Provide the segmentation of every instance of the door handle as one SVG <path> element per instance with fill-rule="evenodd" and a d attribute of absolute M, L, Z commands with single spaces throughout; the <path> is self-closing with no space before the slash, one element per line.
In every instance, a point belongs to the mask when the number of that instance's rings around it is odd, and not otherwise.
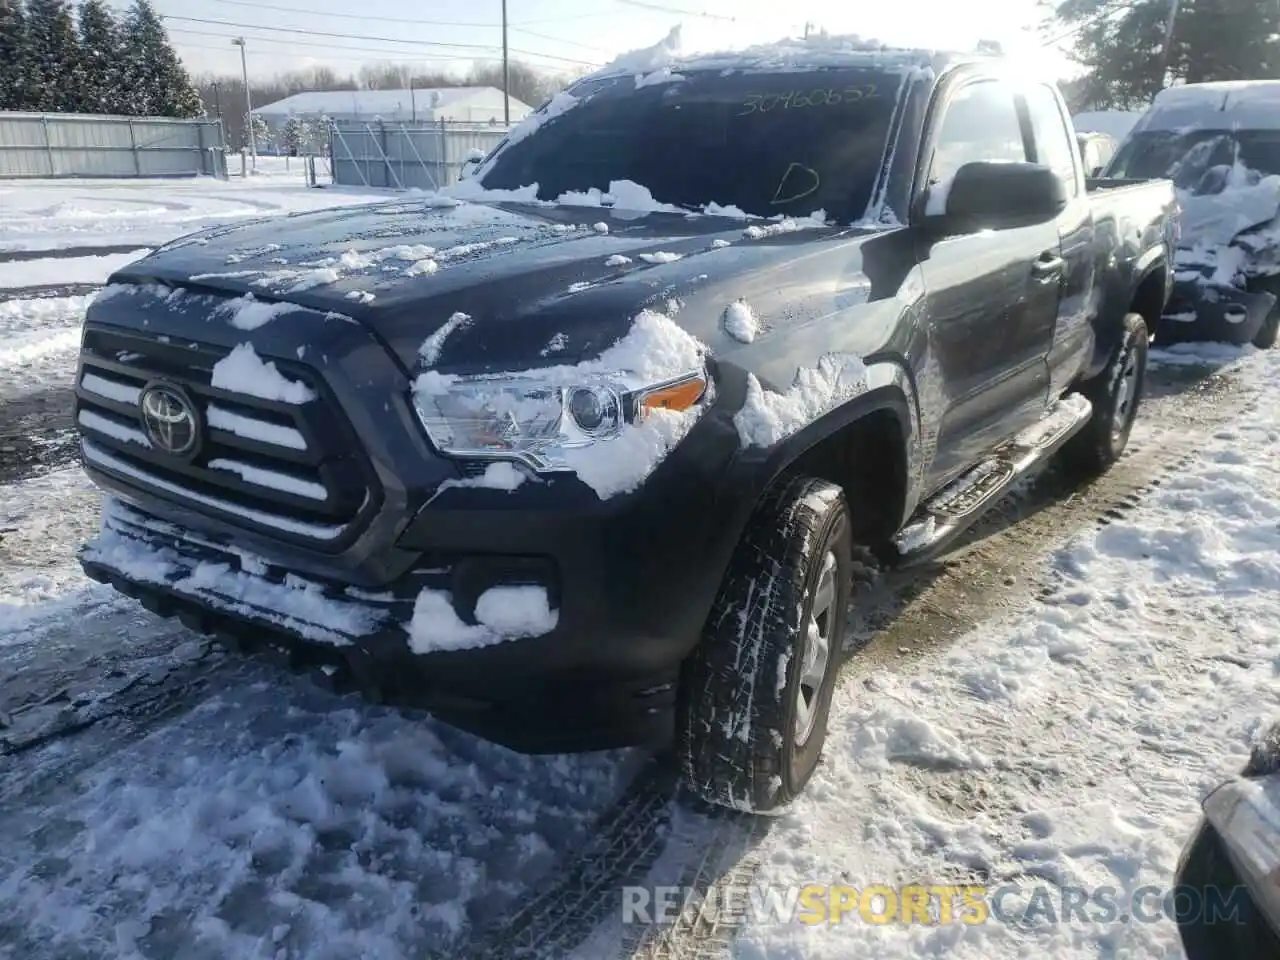
<path fill-rule="evenodd" d="M 1038 277 L 1047 278 L 1056 275 L 1062 271 L 1065 261 L 1062 257 L 1046 253 L 1032 263 L 1032 274 Z"/>

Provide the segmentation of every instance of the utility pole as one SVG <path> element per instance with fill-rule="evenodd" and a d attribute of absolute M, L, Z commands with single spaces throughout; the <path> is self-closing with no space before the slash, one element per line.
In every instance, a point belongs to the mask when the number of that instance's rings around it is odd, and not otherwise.
<path fill-rule="evenodd" d="M 225 154 L 227 148 L 225 127 L 220 104 L 220 85 L 218 81 L 212 81 L 211 84 L 215 98 L 215 111 L 219 126 L 219 132 L 221 143 L 221 148 Z"/>
<path fill-rule="evenodd" d="M 504 124 L 510 126 L 509 94 L 510 78 L 508 47 L 508 33 L 507 0 L 501 0 L 502 20 L 503 77 L 504 119 Z"/>
<path fill-rule="evenodd" d="M 804 25 L 804 38 L 807 39 L 809 38 L 813 25 L 811 22 L 806 21 Z"/>
<path fill-rule="evenodd" d="M 246 45 L 243 36 L 231 40 L 232 44 L 240 47 L 242 63 L 242 71 L 245 93 L 247 110 L 245 119 L 250 150 L 252 170 L 256 171 L 256 138 L 254 128 L 252 99 L 247 71 Z"/>
<path fill-rule="evenodd" d="M 1157 92 L 1164 88 L 1170 61 L 1175 22 L 1179 9 L 1180 0 L 1171 0 L 1170 7 L 1160 59 L 1160 70 L 1157 82 Z"/>

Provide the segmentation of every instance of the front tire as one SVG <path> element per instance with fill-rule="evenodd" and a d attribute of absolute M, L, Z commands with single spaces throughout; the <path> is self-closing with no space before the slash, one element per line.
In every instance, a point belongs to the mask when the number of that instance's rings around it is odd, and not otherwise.
<path fill-rule="evenodd" d="M 698 796 L 711 803 L 753 813 L 770 813 L 786 806 L 803 791 L 821 757 L 831 699 L 844 645 L 853 571 L 851 529 L 847 505 L 840 487 L 819 479 L 800 477 L 781 483 L 758 507 L 731 561 L 700 644 L 687 663 L 682 678 L 678 724 L 678 750 L 686 784 Z"/>
<path fill-rule="evenodd" d="M 1089 421 L 1063 448 L 1062 455 L 1067 468 L 1084 477 L 1096 477 L 1106 472 L 1124 453 L 1143 395 L 1150 339 L 1144 318 L 1138 313 L 1125 315 L 1120 347 L 1102 372 L 1080 386 L 1079 392 L 1091 402 L 1093 411 Z"/>

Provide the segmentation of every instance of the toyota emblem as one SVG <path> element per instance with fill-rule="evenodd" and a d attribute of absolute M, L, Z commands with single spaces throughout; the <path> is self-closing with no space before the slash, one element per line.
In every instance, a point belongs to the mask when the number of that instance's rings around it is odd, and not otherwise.
<path fill-rule="evenodd" d="M 186 457 L 195 452 L 200 442 L 199 418 L 191 402 L 181 390 L 170 385 L 157 383 L 150 385 L 143 390 L 139 399 L 142 423 L 146 436 L 156 450 L 173 456 Z"/>

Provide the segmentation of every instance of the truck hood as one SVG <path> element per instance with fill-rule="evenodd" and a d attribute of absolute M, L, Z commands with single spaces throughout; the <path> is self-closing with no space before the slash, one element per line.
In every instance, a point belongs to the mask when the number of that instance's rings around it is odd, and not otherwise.
<path fill-rule="evenodd" d="M 280 301 L 345 316 L 369 328 L 409 373 L 423 366 L 425 342 L 431 365 L 461 373 L 484 373 L 569 362 L 599 353 L 628 331 L 633 317 L 648 306 L 664 309 L 697 288 L 796 254 L 796 241 L 835 231 L 807 221 L 802 231 L 753 228 L 734 218 L 508 203 L 462 203 L 431 198 L 321 211 L 215 229 L 173 242 L 112 276 L 111 283 L 159 283 L 254 301 Z M 231 325 L 248 330 L 274 312 L 256 305 Z"/>

